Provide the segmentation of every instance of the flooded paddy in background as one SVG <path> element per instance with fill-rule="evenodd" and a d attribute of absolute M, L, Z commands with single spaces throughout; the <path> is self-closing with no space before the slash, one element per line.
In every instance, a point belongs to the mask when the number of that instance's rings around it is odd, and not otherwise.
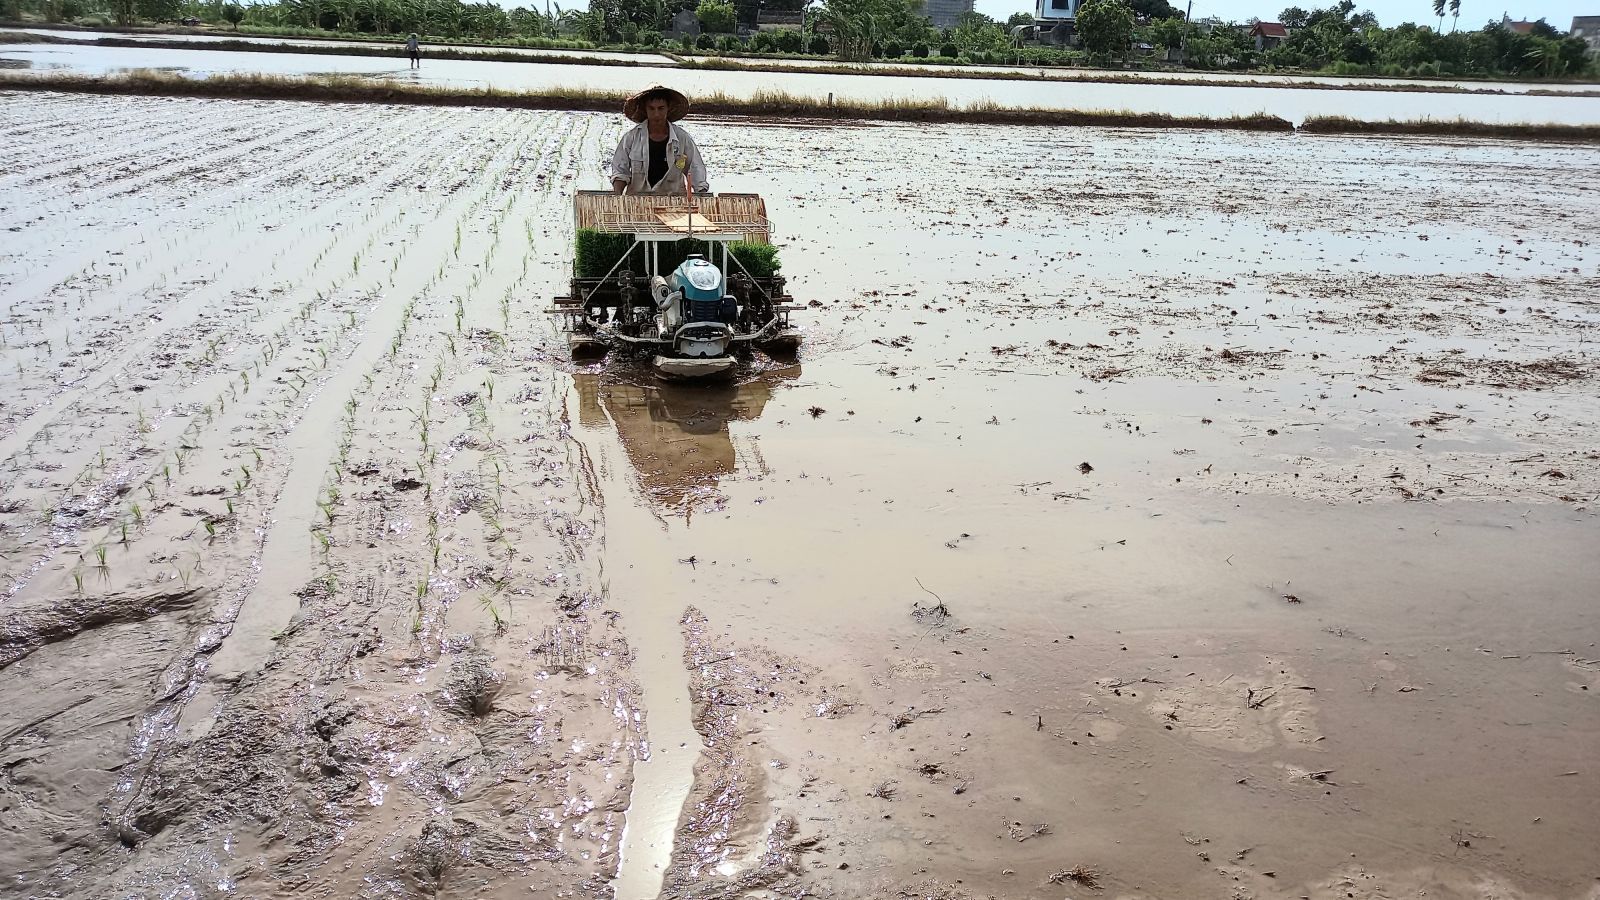
<path fill-rule="evenodd" d="M 1600 678 L 1596 303 L 1599 150 L 1556 144 L 1045 128 L 752 126 L 690 121 L 719 189 L 764 195 L 808 339 L 796 361 L 758 359 L 734 385 L 659 386 L 622 362 L 573 367 L 543 310 L 566 286 L 572 189 L 597 185 L 622 122 L 600 114 L 28 95 L 0 104 L 6 314 L 0 356 L 0 737 L 6 895 L 162 894 L 609 897 L 671 896 L 1006 897 L 1109 895 L 1580 897 L 1593 886 Z"/>
<path fill-rule="evenodd" d="M 256 43 L 312 48 L 386 48 L 403 51 L 404 42 L 331 40 L 221 33 L 210 34 L 156 33 L 132 33 L 108 31 L 68 31 L 40 28 L 2 29 L 9 33 L 25 33 L 86 42 L 107 38 L 123 40 L 156 42 L 179 41 L 201 44 L 212 43 Z M 574 49 L 554 49 L 506 46 L 493 46 L 429 42 L 422 45 L 429 50 L 446 50 L 462 52 L 508 53 L 525 55 L 531 58 L 576 56 L 606 60 L 634 61 L 654 65 L 676 65 L 671 58 L 658 54 Z"/>
<path fill-rule="evenodd" d="M 1002 65 L 969 65 L 957 67 L 910 58 L 857 64 L 824 57 L 775 58 L 736 57 L 729 60 L 743 66 L 783 66 L 897 68 L 919 68 L 931 71 L 980 72 L 1015 75 L 1020 74 L 1069 81 L 1109 77 L 1128 78 L 1184 79 L 1200 83 L 1213 82 L 1250 81 L 1268 85 L 1288 82 L 1322 84 L 1334 86 L 1377 85 L 1425 90 L 1431 87 L 1454 87 L 1492 92 L 1525 93 L 1529 91 L 1586 92 L 1600 88 L 1596 83 L 1502 81 L 1394 78 L 1374 76 L 1340 76 L 1238 72 L 1210 72 L 1179 69 L 1133 70 L 1110 70 Z M 37 28 L 8 29 L 8 31 L 87 41 L 108 38 L 148 41 L 249 42 L 310 47 L 382 47 L 384 42 L 284 38 L 244 34 L 161 34 L 77 31 Z M 533 56 L 581 56 L 668 66 L 677 64 L 671 58 L 658 54 L 606 51 L 501 47 L 466 44 L 429 44 L 426 48 L 470 52 L 514 52 Z M 718 59 L 689 53 L 691 61 Z"/>
<path fill-rule="evenodd" d="M 911 67 L 932 71 L 977 72 L 1015 75 L 1020 74 L 1043 78 L 1071 81 L 1100 78 L 1159 79 L 1179 79 L 1199 83 L 1248 81 L 1265 85 L 1291 83 L 1323 84 L 1333 86 L 1380 85 L 1426 91 L 1429 87 L 1455 87 L 1473 90 L 1525 93 L 1531 90 L 1570 92 L 1587 92 L 1600 88 L 1600 84 L 1592 83 L 1490 81 L 1466 79 L 1414 79 L 1373 76 L 1334 76 L 1330 75 L 1188 70 L 1184 69 L 1134 69 L 1126 70 L 1008 65 L 955 65 L 927 62 L 913 57 L 857 63 L 828 58 L 793 58 L 729 57 L 730 61 L 743 65 L 762 66 L 789 66 L 864 67 L 889 69 Z M 685 58 L 695 60 L 716 58 L 688 54 Z"/>
<path fill-rule="evenodd" d="M 668 82 L 695 97 L 717 92 L 745 99 L 765 90 L 821 99 L 832 95 L 842 100 L 943 99 L 958 107 L 991 102 L 1005 106 L 1227 117 L 1267 113 L 1298 123 L 1311 116 L 1340 116 L 1365 120 L 1464 119 L 1482 122 L 1600 124 L 1600 97 L 1579 97 L 1342 91 L 1336 90 L 1112 83 L 1043 78 L 1033 81 L 698 70 L 669 66 L 613 67 L 462 60 L 426 60 L 419 70 L 411 70 L 404 59 L 57 44 L 0 44 L 0 64 L 36 71 L 106 75 L 138 69 L 156 69 L 199 78 L 216 74 L 255 73 L 293 77 L 343 75 L 449 87 L 491 87 L 504 90 L 571 89 L 633 91 L 650 82 Z"/>

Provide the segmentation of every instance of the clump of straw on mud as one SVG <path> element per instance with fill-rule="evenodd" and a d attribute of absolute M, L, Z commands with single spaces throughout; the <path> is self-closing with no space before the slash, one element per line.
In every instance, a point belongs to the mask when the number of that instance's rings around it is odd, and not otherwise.
<path fill-rule="evenodd" d="M 1071 882 L 1092 889 L 1099 889 L 1101 885 L 1099 884 L 1100 873 L 1093 869 L 1082 865 L 1077 865 L 1070 869 L 1059 871 L 1050 875 L 1048 880 L 1052 884 L 1060 884 Z"/>

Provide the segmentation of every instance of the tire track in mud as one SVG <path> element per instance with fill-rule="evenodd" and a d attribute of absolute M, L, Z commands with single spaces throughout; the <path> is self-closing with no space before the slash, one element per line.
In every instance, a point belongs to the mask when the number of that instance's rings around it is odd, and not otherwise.
<path fill-rule="evenodd" d="M 651 900 L 660 895 L 674 852 L 702 750 L 701 737 L 694 727 L 679 619 L 697 598 L 683 591 L 673 569 L 681 566 L 662 522 L 641 495 L 612 422 L 574 422 L 575 385 L 562 376 L 560 419 L 566 424 L 572 448 L 572 465 L 578 469 L 596 520 L 596 575 L 604 601 L 623 609 L 635 676 L 644 689 L 639 699 L 640 710 L 649 723 L 650 737 L 636 749 L 633 784 L 626 805 L 626 827 L 621 837 L 618 866 L 608 888 L 615 900 Z M 563 171 L 603 175 L 619 126 L 595 128 L 596 117 L 585 116 L 583 131 L 561 148 Z M 570 244 L 569 223 L 559 220 L 552 225 L 558 247 Z M 557 293 L 564 284 L 550 284 L 545 295 Z"/>
<path fill-rule="evenodd" d="M 616 900 L 651 900 L 659 895 L 674 852 L 676 837 L 695 778 L 695 765 L 704 747 L 694 727 L 679 620 L 695 598 L 684 592 L 673 570 L 684 563 L 673 556 L 664 526 L 640 494 L 612 421 L 591 423 L 573 431 L 597 509 L 603 517 L 602 537 L 598 543 L 603 596 L 628 610 L 628 629 L 651 731 L 651 741 L 641 749 L 621 847 L 621 865 L 612 886 Z"/>

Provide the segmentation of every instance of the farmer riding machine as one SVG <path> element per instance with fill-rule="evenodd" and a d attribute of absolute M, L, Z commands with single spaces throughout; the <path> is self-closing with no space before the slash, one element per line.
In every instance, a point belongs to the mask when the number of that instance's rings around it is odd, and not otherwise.
<path fill-rule="evenodd" d="M 556 298 L 553 313 L 563 318 L 573 358 L 595 357 L 613 349 L 649 353 L 655 373 L 669 379 L 697 379 L 731 375 L 739 358 L 753 346 L 772 353 L 793 352 L 801 339 L 788 320 L 794 301 L 786 292 L 762 199 L 754 194 L 679 196 L 579 191 L 574 198 L 575 248 L 570 294 Z"/>

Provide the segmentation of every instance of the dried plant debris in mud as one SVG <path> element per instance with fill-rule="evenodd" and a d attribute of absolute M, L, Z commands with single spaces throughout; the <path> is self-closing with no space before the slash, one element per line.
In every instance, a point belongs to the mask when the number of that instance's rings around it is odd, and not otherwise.
<path fill-rule="evenodd" d="M 705 747 L 694 768 L 695 780 L 680 823 L 663 898 L 743 898 L 749 891 L 770 890 L 780 895 L 798 888 L 804 870 L 799 857 L 819 845 L 819 835 L 802 835 L 797 820 L 781 808 L 790 791 L 800 795 L 802 782 L 759 736 L 778 719 L 835 719 L 854 706 L 816 683 L 817 670 L 761 647 L 737 645 L 712 633 L 709 621 L 692 606 L 682 620 L 694 722 Z M 781 798 L 770 805 L 767 796 Z"/>
<path fill-rule="evenodd" d="M 1097 890 L 1101 887 L 1100 882 L 1101 875 L 1093 869 L 1080 864 L 1068 869 L 1062 870 L 1051 874 L 1047 880 L 1052 884 L 1069 884 Z"/>
<path fill-rule="evenodd" d="M 1379 371 L 1404 370 L 1407 365 L 1418 382 L 1458 387 L 1470 385 L 1490 388 L 1538 391 L 1577 385 L 1594 379 L 1600 372 L 1600 359 L 1573 354 L 1531 360 L 1497 359 L 1470 356 L 1460 350 L 1439 354 L 1423 354 L 1407 357 L 1373 357 Z"/>
<path fill-rule="evenodd" d="M 1098 702 L 1111 706 L 1124 705 L 1140 708 L 1166 730 L 1178 732 L 1206 747 L 1244 752 L 1257 752 L 1277 747 L 1309 747 L 1323 740 L 1316 727 L 1315 687 L 1304 682 L 1283 660 L 1263 659 L 1252 671 L 1222 672 L 1192 669 L 1128 678 L 1103 678 L 1096 682 L 1099 692 Z"/>
<path fill-rule="evenodd" d="M 1301 884 L 1289 882 L 1271 866 L 1256 860 L 1248 848 L 1217 857 L 1214 868 L 1218 886 L 1225 885 L 1226 896 L 1238 900 L 1276 900 L 1292 896 L 1334 900 L 1392 900 L 1396 898 L 1450 898 L 1454 900 L 1543 900 L 1554 895 L 1530 891 L 1498 873 L 1474 866 L 1459 857 L 1470 851 L 1470 837 L 1461 830 L 1442 836 L 1448 848 L 1440 854 L 1452 858 L 1454 864 L 1433 864 L 1387 870 L 1351 863 L 1339 866 L 1327 875 L 1320 875 Z M 1589 898 L 1592 894 L 1574 893 L 1566 896 Z"/>

